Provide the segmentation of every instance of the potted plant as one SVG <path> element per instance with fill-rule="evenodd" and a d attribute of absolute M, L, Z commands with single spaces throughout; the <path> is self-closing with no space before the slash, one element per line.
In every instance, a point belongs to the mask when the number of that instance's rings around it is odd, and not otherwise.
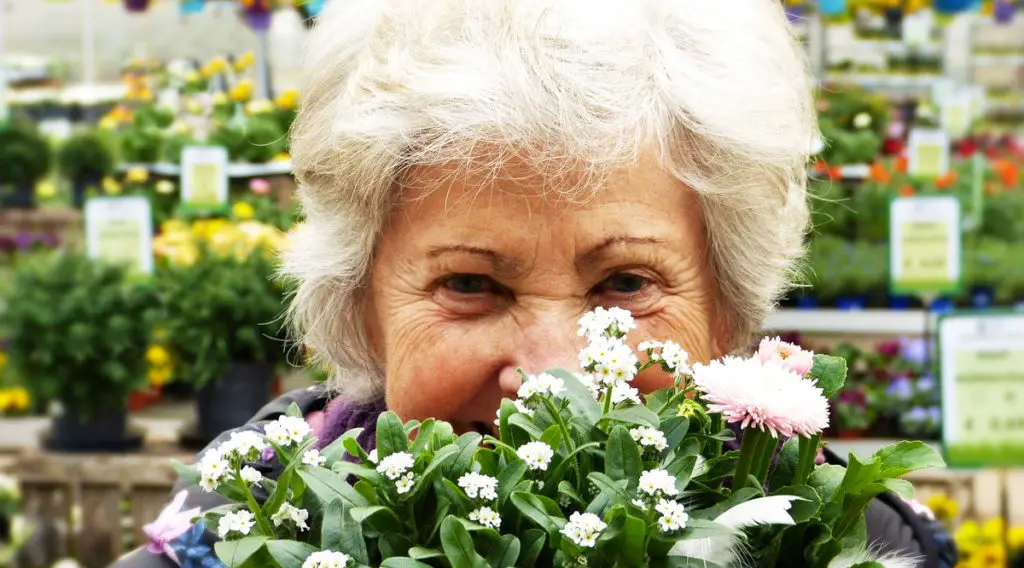
<path fill-rule="evenodd" d="M 79 209 L 83 207 L 86 193 L 89 188 L 98 188 L 102 179 L 114 171 L 114 153 L 108 141 L 96 130 L 86 130 L 73 135 L 62 144 L 57 155 L 58 167 L 63 175 L 72 183 L 73 193 L 73 205 Z"/>
<path fill-rule="evenodd" d="M 1012 256 L 1010 246 L 1005 243 L 992 239 L 983 238 L 964 246 L 964 280 L 966 284 L 967 304 L 975 308 L 989 308 L 995 303 L 996 291 L 1000 278 L 1000 272 L 1009 258 L 1020 258 Z"/>
<path fill-rule="evenodd" d="M 274 278 L 275 264 L 274 251 L 281 243 L 282 234 L 275 228 L 254 222 L 237 224 L 222 220 L 201 220 L 188 227 L 173 229 L 162 233 L 156 243 L 162 266 L 157 288 L 163 311 L 161 318 L 162 341 L 174 358 L 174 380 L 191 382 L 197 396 L 197 425 L 194 442 L 204 445 L 225 430 L 241 425 L 270 399 L 276 362 L 284 352 L 283 343 L 277 336 L 279 318 L 284 310 L 282 283 Z"/>
<path fill-rule="evenodd" d="M 23 208 L 33 207 L 35 203 L 34 190 L 36 183 L 44 177 L 49 170 L 51 157 L 49 144 L 33 123 L 13 121 L 0 126 L 0 207 Z"/>
<path fill-rule="evenodd" d="M 10 340 L 9 364 L 23 377 L 33 399 L 54 401 L 53 424 L 45 442 L 49 448 L 66 451 L 122 451 L 138 446 L 142 436 L 129 436 L 126 427 L 126 403 L 128 395 L 146 383 L 145 353 L 148 343 L 153 297 L 144 287 L 131 284 L 124 268 L 91 260 L 83 255 L 65 252 L 41 256 L 19 266 L 12 279 L 3 325 Z"/>
<path fill-rule="evenodd" d="M 870 428 L 875 419 L 875 411 L 869 407 L 863 388 L 858 386 L 843 391 L 833 407 L 835 416 L 835 429 L 839 439 L 857 439 L 863 437 L 864 433 Z"/>

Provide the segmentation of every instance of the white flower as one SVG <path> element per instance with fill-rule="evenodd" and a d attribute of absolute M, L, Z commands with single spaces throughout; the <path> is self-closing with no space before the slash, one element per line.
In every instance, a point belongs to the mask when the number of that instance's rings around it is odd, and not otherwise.
<path fill-rule="evenodd" d="M 728 423 L 739 423 L 742 428 L 753 427 L 770 433 L 775 437 L 810 436 L 820 432 L 829 425 L 829 407 L 821 389 L 815 383 L 773 362 L 762 363 L 758 358 L 743 359 L 734 357 L 727 357 L 706 365 L 695 365 L 693 371 L 694 383 L 708 403 L 708 412 L 721 413 Z"/>
<path fill-rule="evenodd" d="M 672 496 L 677 495 L 676 478 L 663 469 L 655 469 L 642 472 L 639 481 L 639 491 L 653 497 L 664 496 Z"/>
<path fill-rule="evenodd" d="M 869 127 L 872 123 L 871 115 L 865 112 L 861 112 L 856 115 L 853 120 L 853 124 L 854 128 L 859 129 L 864 129 Z"/>
<path fill-rule="evenodd" d="M 520 400 L 512 401 L 516 408 L 519 413 L 532 417 L 534 411 L 528 407 Z"/>
<path fill-rule="evenodd" d="M 666 367 L 676 375 L 688 374 L 691 370 L 688 363 L 689 355 L 680 345 L 672 341 L 666 341 L 662 346 L 660 357 Z"/>
<path fill-rule="evenodd" d="M 612 388 L 611 396 L 613 405 L 617 405 L 623 402 L 628 401 L 632 402 L 637 405 L 641 404 L 639 396 L 639 392 L 636 388 L 632 387 L 625 383 L 616 383 Z"/>
<path fill-rule="evenodd" d="M 641 446 L 653 448 L 658 451 L 662 451 L 668 448 L 667 440 L 664 434 L 658 429 L 650 427 L 638 427 L 630 430 L 630 433 L 634 441 L 638 442 Z"/>
<path fill-rule="evenodd" d="M 648 507 L 646 503 L 642 500 L 638 498 L 635 498 L 631 501 L 634 506 L 646 512 Z"/>
<path fill-rule="evenodd" d="M 414 484 L 414 477 L 411 472 L 406 474 L 399 479 L 395 483 L 398 494 L 405 494 L 409 492 L 412 488 Z"/>
<path fill-rule="evenodd" d="M 382 459 L 376 469 L 380 473 L 385 474 L 390 480 L 398 480 L 404 474 L 414 466 L 414 459 L 412 455 L 406 452 L 397 452 Z"/>
<path fill-rule="evenodd" d="M 251 485 L 257 484 L 263 479 L 263 475 L 256 469 L 250 466 L 243 466 L 240 471 L 240 476 L 242 480 Z"/>
<path fill-rule="evenodd" d="M 458 486 L 464 490 L 467 496 L 472 499 L 495 500 L 498 498 L 496 490 L 499 481 L 494 477 L 473 472 L 470 472 L 460 477 L 458 481 Z"/>
<path fill-rule="evenodd" d="M 546 471 L 553 456 L 553 450 L 549 445 L 543 442 L 538 441 L 525 444 L 517 450 L 517 455 L 526 462 L 529 469 L 534 471 L 539 470 Z"/>
<path fill-rule="evenodd" d="M 302 457 L 302 464 L 312 467 L 323 467 L 326 463 L 326 457 L 320 455 L 318 450 L 312 449 L 305 452 Z"/>
<path fill-rule="evenodd" d="M 494 529 L 498 529 L 501 524 L 501 519 L 498 513 L 489 507 L 482 507 L 469 513 L 469 519 L 482 525 Z"/>
<path fill-rule="evenodd" d="M 655 507 L 656 511 L 662 516 L 657 521 L 662 532 L 671 532 L 683 529 L 688 521 L 688 516 L 683 505 L 677 502 L 661 499 Z"/>
<path fill-rule="evenodd" d="M 280 526 L 286 522 L 291 522 L 300 530 L 308 530 L 309 528 L 306 521 L 308 520 L 309 514 L 307 510 L 298 508 L 287 502 L 281 505 L 279 510 L 270 517 L 275 526 Z"/>
<path fill-rule="evenodd" d="M 573 512 L 569 521 L 560 532 L 579 546 L 585 548 L 592 548 L 596 545 L 596 541 L 600 534 L 607 526 L 600 518 L 591 513 L 587 513 Z"/>
<path fill-rule="evenodd" d="M 598 337 L 580 352 L 579 359 L 582 368 L 595 374 L 606 384 L 611 384 L 617 381 L 630 381 L 636 376 L 638 359 L 632 349 L 621 339 Z"/>
<path fill-rule="evenodd" d="M 233 512 L 225 514 L 220 520 L 218 526 L 218 535 L 222 540 L 232 533 L 237 533 L 243 535 L 248 535 L 254 524 L 254 516 L 252 512 L 245 510 Z"/>
<path fill-rule="evenodd" d="M 50 568 L 81 568 L 82 565 L 77 562 L 76 560 L 68 558 L 64 558 L 54 563 Z"/>
<path fill-rule="evenodd" d="M 288 446 L 301 443 L 310 435 L 311 429 L 308 423 L 302 418 L 289 416 L 282 416 L 275 421 L 267 424 L 264 430 L 268 439 L 281 446 Z"/>
<path fill-rule="evenodd" d="M 372 463 L 376 464 L 379 461 L 377 449 L 373 449 L 368 453 L 367 460 Z"/>
<path fill-rule="evenodd" d="M 263 436 L 257 432 L 251 431 L 232 432 L 230 439 L 219 446 L 218 449 L 222 454 L 225 459 L 235 458 L 241 461 L 251 461 L 258 458 L 262 452 L 268 445 Z"/>
<path fill-rule="evenodd" d="M 527 401 L 537 396 L 556 396 L 560 394 L 564 391 L 564 381 L 548 373 L 542 373 L 537 375 L 529 375 L 526 380 L 520 387 L 517 394 L 520 400 Z"/>
<path fill-rule="evenodd" d="M 198 469 L 201 477 L 200 484 L 201 488 L 207 492 L 215 491 L 223 478 L 229 471 L 230 465 L 223 457 L 220 451 L 216 449 L 211 449 L 204 453 L 203 457 L 199 460 Z"/>
<path fill-rule="evenodd" d="M 351 557 L 344 553 L 332 551 L 320 551 L 310 554 L 302 565 L 302 568 L 344 568 L 350 565 L 351 561 Z"/>

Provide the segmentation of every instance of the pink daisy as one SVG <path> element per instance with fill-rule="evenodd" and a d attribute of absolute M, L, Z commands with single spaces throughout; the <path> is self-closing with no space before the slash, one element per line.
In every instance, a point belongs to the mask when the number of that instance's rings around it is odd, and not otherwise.
<path fill-rule="evenodd" d="M 726 357 L 707 365 L 699 364 L 693 367 L 694 382 L 708 406 L 708 412 L 721 414 L 727 423 L 738 423 L 743 428 L 755 428 L 771 433 L 773 437 L 811 436 L 820 432 L 829 425 L 828 402 L 814 381 L 805 379 L 791 370 L 772 362 L 764 363 L 757 357 L 749 358 Z"/>
<path fill-rule="evenodd" d="M 813 366 L 814 352 L 802 348 L 794 344 L 782 341 L 779 337 L 762 339 L 756 357 L 763 362 L 775 362 L 801 376 L 806 376 Z"/>

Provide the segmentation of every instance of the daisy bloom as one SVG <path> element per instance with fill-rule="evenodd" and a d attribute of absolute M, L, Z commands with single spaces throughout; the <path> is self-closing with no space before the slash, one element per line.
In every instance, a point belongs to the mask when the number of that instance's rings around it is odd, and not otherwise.
<path fill-rule="evenodd" d="M 489 528 L 496 529 L 500 528 L 501 523 L 501 519 L 498 513 L 489 507 L 482 507 L 469 513 L 469 520 L 479 523 L 479 524 Z"/>
<path fill-rule="evenodd" d="M 587 513 L 573 512 L 569 521 L 560 532 L 582 548 L 592 548 L 596 545 L 596 541 L 602 531 L 607 528 L 607 524 L 602 521 L 599 517 L 591 513 Z"/>
<path fill-rule="evenodd" d="M 733 357 L 726 357 L 721 360 L 694 367 L 694 382 L 708 404 L 708 412 L 721 413 L 727 423 L 736 423 L 745 429 L 750 427 L 769 432 L 773 437 L 812 436 L 822 431 L 829 423 L 828 401 L 814 382 L 774 363 L 762 363 L 758 358 L 744 359 Z"/>
<path fill-rule="evenodd" d="M 814 351 L 805 350 L 794 344 L 782 341 L 778 336 L 774 338 L 765 338 L 760 342 L 757 354 L 757 358 L 764 363 L 776 363 L 801 376 L 806 376 L 813 366 Z"/>
<path fill-rule="evenodd" d="M 302 564 L 302 568 L 345 568 L 351 564 L 351 557 L 344 553 L 333 551 L 320 551 L 310 554 Z"/>
<path fill-rule="evenodd" d="M 553 450 L 549 445 L 543 442 L 535 441 L 524 445 L 517 450 L 517 455 L 526 462 L 529 469 L 535 471 L 539 470 L 546 471 L 553 456 Z"/>

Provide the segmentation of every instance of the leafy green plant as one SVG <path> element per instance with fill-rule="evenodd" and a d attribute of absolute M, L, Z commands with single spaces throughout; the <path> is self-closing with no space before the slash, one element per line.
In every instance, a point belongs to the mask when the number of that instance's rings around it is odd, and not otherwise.
<path fill-rule="evenodd" d="M 59 170 L 68 179 L 76 182 L 89 181 L 97 182 L 112 173 L 114 169 L 114 153 L 109 140 L 96 130 L 86 130 L 73 135 L 64 142 L 60 147 L 57 154 L 57 162 Z"/>
<path fill-rule="evenodd" d="M 863 184 L 854 192 L 853 203 L 857 240 L 872 243 L 886 243 L 889 239 L 890 226 L 889 206 L 893 194 L 890 184 L 869 181 Z"/>
<path fill-rule="evenodd" d="M 120 144 L 121 157 L 125 162 L 134 163 L 157 163 L 162 156 L 163 148 L 165 141 L 165 135 L 162 129 L 152 126 L 136 124 L 130 126 L 122 132 Z"/>
<path fill-rule="evenodd" d="M 7 306 L 2 323 L 3 331 L 10 339 L 9 363 L 24 378 L 34 400 L 59 400 L 67 411 L 83 419 L 104 411 L 124 408 L 129 394 L 146 384 L 145 351 L 147 347 L 156 300 L 147 287 L 130 284 L 124 268 L 97 262 L 76 253 L 54 253 L 20 264 L 13 276 L 6 300 Z"/>
<path fill-rule="evenodd" d="M 175 380 L 190 382 L 198 387 L 221 378 L 233 362 L 276 362 L 285 349 L 278 333 L 284 307 L 282 285 L 274 277 L 275 265 L 271 253 L 263 247 L 226 241 L 228 228 L 219 242 L 198 245 L 199 253 L 193 262 L 173 264 L 161 269 L 157 286 L 163 312 L 159 322 L 165 336 L 164 343 L 177 359 Z"/>
<path fill-rule="evenodd" d="M 840 182 L 827 180 L 812 180 L 808 188 L 812 217 L 813 233 L 817 235 L 832 235 L 849 239 L 853 239 L 853 229 L 852 220 L 854 213 L 851 200 L 849 194 Z"/>
<path fill-rule="evenodd" d="M 12 121 L 0 126 L 0 186 L 9 186 L 18 187 L 33 186 L 48 173 L 51 163 L 51 149 L 45 138 L 31 122 Z"/>

